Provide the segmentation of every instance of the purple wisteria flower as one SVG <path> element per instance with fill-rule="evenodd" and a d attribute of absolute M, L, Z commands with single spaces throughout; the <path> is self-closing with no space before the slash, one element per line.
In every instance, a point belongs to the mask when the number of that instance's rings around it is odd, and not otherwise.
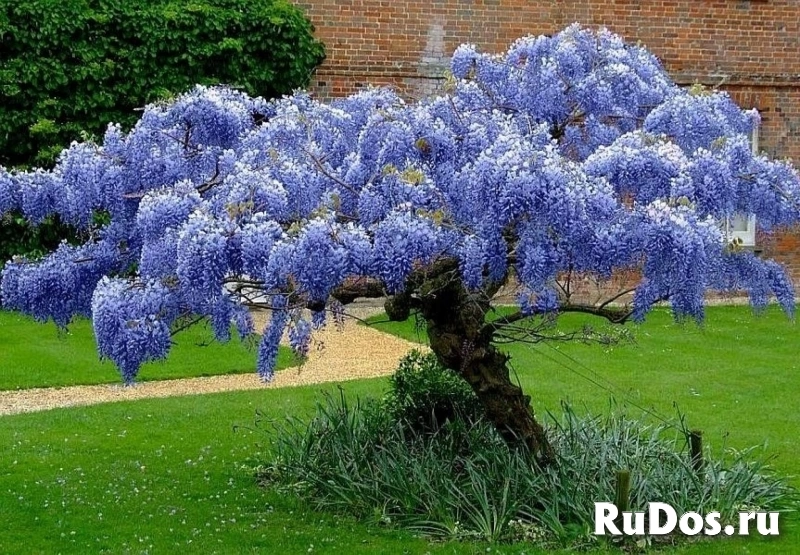
<path fill-rule="evenodd" d="M 642 318 L 659 301 L 669 300 L 676 317 L 703 318 L 703 294 L 710 288 L 747 290 L 757 308 L 774 296 L 789 314 L 794 310 L 793 288 L 781 266 L 736 248 L 721 231 L 721 223 L 735 214 L 754 214 L 763 230 L 770 231 L 800 220 L 800 179 L 792 165 L 752 153 L 747 137 L 758 123 L 758 114 L 738 108 L 726 93 L 676 87 L 654 55 L 605 30 L 593 31 L 574 25 L 550 37 L 523 37 L 502 54 L 485 54 L 473 45 L 462 46 L 452 55 L 451 74 L 441 95 L 408 104 L 391 90 L 374 88 L 325 104 L 303 93 L 270 102 L 222 87 L 197 87 L 171 102 L 150 105 L 130 133 L 111 124 L 102 142 L 73 144 L 50 170 L 0 171 L 0 212 L 20 211 L 35 224 L 54 214 L 83 231 L 84 246 L 63 245 L 41 260 L 9 260 L 2 273 L 2 305 L 65 326 L 75 314 L 92 315 L 100 354 L 116 362 L 126 383 L 133 380 L 143 362 L 168 355 L 171 330 L 184 318 L 208 317 L 217 339 L 228 340 L 232 323 L 243 336 L 254 332 L 247 304 L 272 309 L 258 349 L 258 374 L 270 380 L 284 330 L 297 353 L 306 354 L 313 331 L 323 324 L 329 309 L 340 322 L 343 308 L 334 292 L 344 284 L 371 281 L 390 294 L 406 291 L 410 278 L 443 261 L 451 261 L 454 274 L 469 292 L 493 291 L 513 274 L 521 284 L 519 302 L 524 314 L 556 313 L 565 300 L 556 280 L 566 272 L 607 280 L 617 272 L 635 272 L 634 316 Z"/>

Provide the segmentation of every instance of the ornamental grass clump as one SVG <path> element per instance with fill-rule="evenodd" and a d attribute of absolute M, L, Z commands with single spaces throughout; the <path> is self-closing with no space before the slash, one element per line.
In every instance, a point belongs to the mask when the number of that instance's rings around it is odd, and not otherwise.
<path fill-rule="evenodd" d="M 605 417 L 581 416 L 566 404 L 562 414 L 549 416 L 546 427 L 556 455 L 556 462 L 541 470 L 523 448 L 511 448 L 485 419 L 467 420 L 459 411 L 433 429 L 392 415 L 390 391 L 383 400 L 372 399 L 349 401 L 344 394 L 325 396 L 308 422 L 292 418 L 276 425 L 270 458 L 258 472 L 263 485 L 296 495 L 317 509 L 349 514 L 368 522 L 413 530 L 435 538 L 497 542 L 531 541 L 545 547 L 586 547 L 599 541 L 593 534 L 594 502 L 614 500 L 616 470 L 627 469 L 631 472 L 630 511 L 647 510 L 647 502 L 658 501 L 670 504 L 679 513 L 720 511 L 722 522 L 730 522 L 739 509 L 779 511 L 795 507 L 796 493 L 758 457 L 757 450 L 729 451 L 716 458 L 708 452 L 702 476 L 694 470 L 683 433 L 664 423 L 655 424 L 630 416 L 618 406 Z M 687 537 L 675 535 L 654 539 L 659 542 L 681 542 Z M 405 360 L 418 361 L 418 353 Z"/>

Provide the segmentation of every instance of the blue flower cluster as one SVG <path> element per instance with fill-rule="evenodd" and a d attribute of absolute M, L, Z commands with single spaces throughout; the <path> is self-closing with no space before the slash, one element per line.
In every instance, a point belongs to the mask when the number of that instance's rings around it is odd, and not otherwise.
<path fill-rule="evenodd" d="M 275 365 L 277 360 L 280 342 L 283 332 L 290 320 L 290 312 L 287 308 L 287 299 L 283 296 L 275 296 L 273 299 L 273 308 L 270 320 L 264 332 L 259 344 L 257 366 L 257 372 L 263 381 L 268 382 L 273 378 Z M 299 345 L 295 336 L 292 343 L 302 351 L 302 346 Z"/>
<path fill-rule="evenodd" d="M 126 385 L 132 383 L 141 365 L 145 362 L 165 357 L 170 349 L 171 339 L 170 326 L 178 315 L 175 300 L 169 288 L 157 282 L 134 284 L 122 279 L 103 277 L 96 286 L 92 301 L 92 319 L 99 352 L 101 357 L 110 359 L 116 364 Z"/>

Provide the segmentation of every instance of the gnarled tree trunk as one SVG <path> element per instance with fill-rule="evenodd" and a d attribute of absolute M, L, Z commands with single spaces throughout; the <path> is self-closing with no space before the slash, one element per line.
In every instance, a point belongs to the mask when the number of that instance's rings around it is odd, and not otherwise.
<path fill-rule="evenodd" d="M 488 418 L 509 445 L 524 444 L 540 465 L 544 466 L 554 462 L 554 454 L 543 428 L 535 418 L 530 403 L 530 397 L 524 394 L 520 387 L 511 382 L 507 364 L 508 356 L 493 347 L 491 328 L 485 326 L 485 317 L 490 308 L 488 297 L 484 299 L 477 298 L 466 291 L 459 279 L 447 279 L 444 275 L 422 283 L 417 302 L 426 321 L 431 348 L 444 366 L 458 373 L 469 383 L 484 407 Z M 407 300 L 401 296 L 393 303 L 387 303 L 387 313 L 397 309 L 397 316 L 407 315 Z"/>

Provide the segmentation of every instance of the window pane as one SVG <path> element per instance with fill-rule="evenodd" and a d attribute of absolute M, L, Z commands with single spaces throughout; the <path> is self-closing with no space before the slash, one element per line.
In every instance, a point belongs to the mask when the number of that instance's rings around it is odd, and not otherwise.
<path fill-rule="evenodd" d="M 730 218 L 730 230 L 736 232 L 743 232 L 748 231 L 749 225 L 749 217 L 739 214 L 738 214 Z"/>

